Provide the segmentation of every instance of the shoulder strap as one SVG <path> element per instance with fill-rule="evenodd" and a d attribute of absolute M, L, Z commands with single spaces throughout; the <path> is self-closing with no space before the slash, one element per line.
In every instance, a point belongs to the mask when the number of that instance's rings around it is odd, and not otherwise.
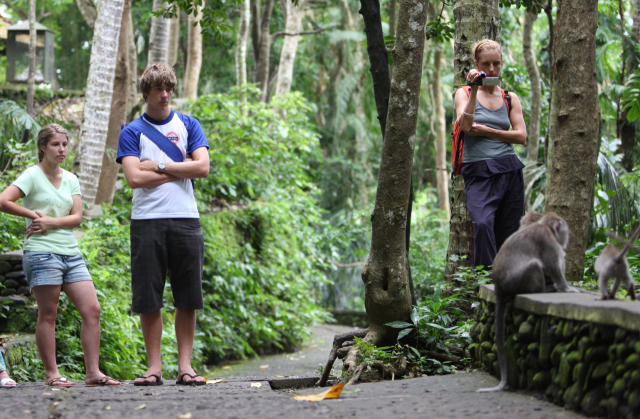
<path fill-rule="evenodd" d="M 142 116 L 127 124 L 144 134 L 148 138 L 170 158 L 175 162 L 183 162 L 184 158 L 178 147 L 169 140 L 154 127 L 143 120 Z"/>
<path fill-rule="evenodd" d="M 463 87 L 463 88 L 467 95 L 467 97 L 471 97 L 470 96 L 471 87 L 470 86 L 467 86 Z"/>
<path fill-rule="evenodd" d="M 511 95 L 510 95 L 508 90 L 501 89 L 502 91 L 502 96 L 507 108 L 508 115 L 510 118 L 511 102 Z"/>

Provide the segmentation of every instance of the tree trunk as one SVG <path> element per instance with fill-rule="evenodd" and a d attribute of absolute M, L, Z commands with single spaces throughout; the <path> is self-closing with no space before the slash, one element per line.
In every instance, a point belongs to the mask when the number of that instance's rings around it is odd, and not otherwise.
<path fill-rule="evenodd" d="M 249 0 L 245 0 L 240 6 L 240 15 L 235 57 L 237 86 L 241 86 L 247 83 L 247 69 L 246 65 L 247 45 L 251 13 Z"/>
<path fill-rule="evenodd" d="M 397 0 L 390 0 L 389 3 L 389 36 L 395 36 L 396 34 L 396 24 L 397 24 L 396 20 Z"/>
<path fill-rule="evenodd" d="M 289 93 L 291 87 L 295 58 L 300 37 L 298 34 L 294 36 L 285 36 L 281 52 L 277 78 L 276 87 L 274 95 L 279 96 Z M 301 31 L 302 25 L 302 19 L 307 0 L 299 0 L 298 7 L 289 0 L 284 0 L 283 5 L 286 10 L 285 32 L 290 33 L 297 33 Z"/>
<path fill-rule="evenodd" d="M 254 72 L 256 67 L 259 60 L 260 42 L 260 26 L 261 28 L 260 0 L 250 0 L 250 13 L 253 18 L 251 21 L 251 36 L 253 52 L 254 64 Z"/>
<path fill-rule="evenodd" d="M 549 33 L 548 43 L 546 47 L 548 59 L 549 77 L 549 90 L 550 88 L 549 101 L 548 124 L 547 134 L 545 138 L 545 159 L 544 159 L 546 167 L 550 167 L 549 154 L 552 153 L 553 141 L 555 138 L 555 83 L 554 79 L 553 66 L 555 62 L 555 53 L 556 45 L 555 38 L 556 26 L 553 19 L 553 0 L 548 0 L 547 4 L 544 9 L 545 13 L 547 17 Z M 551 173 L 547 172 L 547 178 L 546 189 L 548 192 L 549 177 Z"/>
<path fill-rule="evenodd" d="M 383 325 L 391 321 L 408 319 L 412 310 L 411 292 L 409 282 L 409 266 L 406 247 L 407 231 L 407 215 L 410 201 L 413 155 L 420 93 L 427 7 L 427 0 L 400 0 L 397 39 L 393 52 L 395 67 L 390 93 L 388 116 L 384 137 L 375 207 L 372 216 L 372 235 L 371 252 L 362 274 L 366 289 L 365 304 L 370 323 L 366 340 L 385 345 L 396 342 L 398 330 Z"/>
<path fill-rule="evenodd" d="M 118 50 L 118 41 L 124 4 L 124 0 L 101 0 L 98 9 L 98 19 L 95 25 L 86 92 L 86 100 L 80 134 L 80 150 L 78 158 L 80 162 L 79 179 L 82 192 L 82 201 L 94 205 L 100 175 L 108 128 Z"/>
<path fill-rule="evenodd" d="M 135 42 L 135 32 L 133 26 L 132 15 L 129 11 L 128 20 L 128 54 L 129 82 L 127 91 L 126 118 L 126 123 L 128 123 L 135 119 L 135 113 L 131 111 L 140 101 L 138 89 L 139 89 L 137 63 L 137 50 Z"/>
<path fill-rule="evenodd" d="M 202 62 L 202 28 L 199 23 L 194 28 L 193 24 L 202 19 L 202 7 L 198 7 L 194 12 L 188 16 L 189 35 L 187 63 L 184 80 L 184 89 L 183 98 L 197 99 L 197 90 Z"/>
<path fill-rule="evenodd" d="M 112 96 L 105 151 L 103 155 L 101 174 L 95 200 L 95 204 L 109 203 L 113 201 L 114 192 L 120 165 L 115 162 L 121 125 L 126 120 L 129 80 L 129 53 L 128 48 L 131 14 L 131 0 L 124 0 L 124 6 L 119 39 L 113 91 L 119 93 Z"/>
<path fill-rule="evenodd" d="M 94 6 L 91 1 L 87 0 L 75 0 L 80 12 L 88 26 L 93 29 L 95 27 L 95 23 L 97 16 L 96 10 Z"/>
<path fill-rule="evenodd" d="M 446 164 L 446 118 L 440 77 L 442 60 L 442 50 L 440 46 L 436 44 L 435 48 L 433 61 L 434 65 L 431 87 L 432 91 L 432 104 L 435 115 L 435 126 L 434 141 L 436 172 L 436 181 L 438 197 L 438 207 L 446 213 L 448 220 L 450 215 L 449 190 L 449 177 Z"/>
<path fill-rule="evenodd" d="M 169 34 L 170 30 L 171 20 L 160 17 L 153 16 L 150 30 L 147 66 L 154 63 L 167 63 L 168 53 Z M 156 11 L 162 7 L 163 0 L 153 0 L 153 11 Z"/>
<path fill-rule="evenodd" d="M 266 101 L 269 78 L 269 65 L 271 41 L 270 26 L 271 17 L 274 4 L 274 0 L 265 0 L 261 21 L 260 30 L 260 34 L 259 57 L 255 64 L 254 81 L 262 92 L 260 100 L 264 102 Z"/>
<path fill-rule="evenodd" d="M 531 86 L 531 91 L 529 125 L 527 128 L 528 135 L 527 154 L 527 164 L 525 170 L 525 178 L 528 178 L 528 174 L 535 170 L 539 152 L 540 123 L 541 111 L 541 82 L 539 70 L 537 65 L 532 43 L 533 25 L 538 15 L 530 11 L 525 13 L 523 32 L 523 55 Z M 525 199 L 526 208 L 528 209 L 530 204 L 530 194 L 528 194 Z"/>
<path fill-rule="evenodd" d="M 29 73 L 27 93 L 27 112 L 30 116 L 34 114 L 35 73 L 36 69 L 36 44 L 37 40 L 36 23 L 36 0 L 29 0 L 28 18 L 29 22 L 29 46 L 28 50 L 29 60 Z"/>
<path fill-rule="evenodd" d="M 180 17 L 178 13 L 174 18 L 170 19 L 170 25 L 168 45 L 167 64 L 173 67 L 177 63 L 178 51 L 179 47 L 180 29 Z"/>
<path fill-rule="evenodd" d="M 499 41 L 501 29 L 498 6 L 499 0 L 484 1 L 480 0 L 456 0 L 453 8 L 455 23 L 454 90 L 453 97 L 460 86 L 466 85 L 466 76 L 469 70 L 475 67 L 473 58 L 471 54 L 471 47 L 476 41 L 488 38 Z M 466 206 L 466 198 L 464 192 L 464 181 L 461 175 L 452 174 L 452 195 L 449 243 L 447 253 L 447 264 L 445 272 L 445 283 L 453 284 L 453 276 L 460 267 L 474 267 L 474 253 L 475 229 L 470 215 Z"/>
<path fill-rule="evenodd" d="M 584 272 L 585 252 L 588 242 L 591 209 L 593 208 L 594 184 L 598 151 L 599 121 L 600 114 L 596 73 L 596 56 L 597 0 L 564 0 L 561 5 L 558 14 L 557 49 L 554 70 L 557 82 L 557 114 L 554 164 L 547 170 L 553 174 L 547 199 L 547 210 L 554 211 L 567 220 L 570 227 L 570 239 L 567 253 L 566 276 L 569 281 L 579 281 L 583 279 Z M 576 83 L 575 74 L 581 74 L 582 83 Z"/>

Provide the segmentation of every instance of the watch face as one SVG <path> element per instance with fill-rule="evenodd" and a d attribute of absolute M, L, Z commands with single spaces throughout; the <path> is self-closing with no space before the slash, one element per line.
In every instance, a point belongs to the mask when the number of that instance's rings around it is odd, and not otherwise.
<path fill-rule="evenodd" d="M 158 165 L 158 170 L 162 171 L 165 170 L 166 165 L 165 164 L 164 162 L 160 162 Z"/>

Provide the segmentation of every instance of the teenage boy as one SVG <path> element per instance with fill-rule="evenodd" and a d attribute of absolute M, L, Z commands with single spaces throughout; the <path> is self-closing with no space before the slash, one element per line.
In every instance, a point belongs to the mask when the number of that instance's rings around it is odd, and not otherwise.
<path fill-rule="evenodd" d="M 190 365 L 196 324 L 196 310 L 203 308 L 201 280 L 204 254 L 204 242 L 191 179 L 207 177 L 209 172 L 208 144 L 199 122 L 195 119 L 171 110 L 169 105 L 176 83 L 176 77 L 171 67 L 162 62 L 148 66 L 141 78 L 140 89 L 147 104 L 147 112 L 121 131 L 116 162 L 122 164 L 127 183 L 134 190 L 130 232 L 131 237 L 132 311 L 140 314 L 141 324 L 149 365 L 145 374 L 134 381 L 135 386 L 154 386 L 163 384 L 161 358 L 163 292 L 168 269 L 175 307 L 175 327 L 178 349 L 178 371 L 177 384 L 192 385 L 205 385 L 205 380 L 194 372 Z"/>

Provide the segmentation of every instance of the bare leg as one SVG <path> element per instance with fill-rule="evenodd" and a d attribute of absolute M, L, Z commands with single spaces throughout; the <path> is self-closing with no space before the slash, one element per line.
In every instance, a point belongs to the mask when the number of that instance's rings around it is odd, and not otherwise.
<path fill-rule="evenodd" d="M 148 313 L 141 313 L 140 317 L 144 340 L 149 364 L 149 368 L 144 375 L 156 374 L 160 377 L 159 382 L 162 378 L 161 351 L 162 327 L 162 319 L 161 310 Z M 152 382 L 156 381 L 156 377 L 150 377 L 146 379 L 138 378 L 134 382 Z"/>
<path fill-rule="evenodd" d="M 105 375 L 99 371 L 100 337 L 101 333 L 100 322 L 100 316 L 101 310 L 100 305 L 97 299 L 96 292 L 92 281 L 82 281 L 78 282 L 63 284 L 62 288 L 74 305 L 80 314 L 82 319 L 81 334 L 81 341 L 84 354 L 86 372 L 85 381 L 88 384 L 96 383 Z M 106 383 L 110 385 L 115 385 L 120 384 L 115 380 L 110 380 Z"/>
<path fill-rule="evenodd" d="M 56 358 L 55 333 L 55 324 L 57 312 L 57 308 L 61 287 L 57 285 L 41 285 L 33 288 L 33 292 L 38 306 L 38 317 L 36 327 L 36 341 L 39 353 L 42 360 L 46 375 L 45 382 L 49 382 L 52 378 L 61 377 L 57 367 Z M 66 385 L 74 385 L 70 382 L 66 382 Z M 57 385 L 63 385 L 59 381 Z"/>
<path fill-rule="evenodd" d="M 196 315 L 196 310 L 191 310 L 180 308 L 176 308 L 175 321 L 175 326 L 178 348 L 178 381 L 184 373 L 195 375 L 195 371 L 191 368 L 191 360 L 194 337 L 195 333 Z M 187 375 L 181 378 L 187 383 L 193 381 L 203 382 L 205 380 L 201 377 L 192 378 Z"/>

